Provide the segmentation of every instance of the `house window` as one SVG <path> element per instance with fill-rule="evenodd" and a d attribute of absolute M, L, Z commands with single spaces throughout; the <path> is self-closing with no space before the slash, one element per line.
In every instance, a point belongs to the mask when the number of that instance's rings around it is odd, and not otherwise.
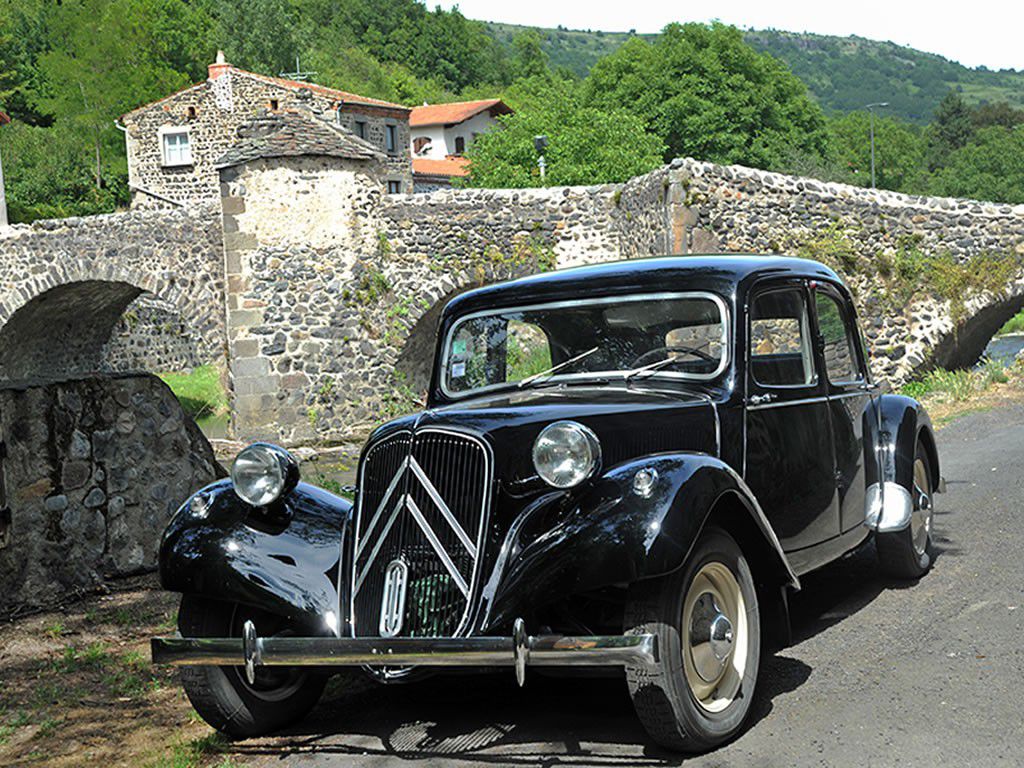
<path fill-rule="evenodd" d="M 392 124 L 385 125 L 385 144 L 387 152 L 393 154 L 397 151 L 397 127 Z"/>
<path fill-rule="evenodd" d="M 389 194 L 400 194 L 402 191 L 402 186 L 401 181 L 395 180 L 388 180 L 387 185 L 387 189 Z"/>
<path fill-rule="evenodd" d="M 363 139 L 366 139 L 367 130 L 367 125 L 365 121 L 359 120 L 354 121 L 354 131 L 357 136 Z"/>
<path fill-rule="evenodd" d="M 194 121 L 197 115 L 195 106 L 189 106 L 187 110 L 187 119 L 190 121 Z"/>
<path fill-rule="evenodd" d="M 465 151 L 465 138 L 461 136 L 457 136 L 455 140 L 455 155 L 462 155 Z"/>
<path fill-rule="evenodd" d="M 269 109 L 272 111 L 277 111 L 279 107 L 279 103 L 277 99 L 271 99 L 269 102 Z"/>
<path fill-rule="evenodd" d="M 422 154 L 429 150 L 431 142 L 431 138 L 427 137 L 416 137 L 413 142 L 413 149 L 416 154 Z"/>
<path fill-rule="evenodd" d="M 193 163 L 191 151 L 189 133 L 187 129 L 175 129 L 162 132 L 161 139 L 164 166 L 176 166 L 189 165 Z"/>

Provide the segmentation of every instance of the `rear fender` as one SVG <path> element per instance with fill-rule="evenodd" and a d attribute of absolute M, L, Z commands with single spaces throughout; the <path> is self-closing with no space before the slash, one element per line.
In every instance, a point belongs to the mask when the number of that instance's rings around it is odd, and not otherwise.
<path fill-rule="evenodd" d="M 289 619 L 295 625 L 314 635 L 338 634 L 340 627 L 338 588 L 339 562 L 351 517 L 352 505 L 346 500 L 306 483 L 299 483 L 268 516 L 242 501 L 226 479 L 203 488 L 181 507 L 165 531 L 160 548 L 159 566 L 161 582 L 165 589 L 254 606 Z M 206 502 L 205 516 L 193 513 L 194 498 L 203 497 Z"/>
<path fill-rule="evenodd" d="M 886 394 L 878 396 L 865 414 L 865 434 L 872 438 L 865 441 L 867 485 L 865 523 L 874 530 L 885 532 L 900 530 L 909 525 L 912 508 L 913 472 L 917 442 L 921 442 L 928 454 L 933 488 L 939 490 L 943 487 L 932 422 L 923 406 L 912 398 L 903 395 Z"/>
<path fill-rule="evenodd" d="M 567 503 L 556 494 L 525 512 L 507 536 L 494 575 L 484 590 L 485 626 L 493 626 L 513 618 L 522 606 L 614 585 L 623 585 L 669 573 L 682 566 L 710 515 L 723 515 L 722 524 L 730 526 L 729 516 L 738 513 L 743 530 L 753 532 L 757 551 L 767 553 L 763 559 L 768 581 L 799 588 L 798 581 L 756 499 L 735 471 L 715 457 L 699 453 L 659 454 L 613 467 L 579 498 Z M 655 487 L 648 498 L 633 491 L 633 478 L 641 468 L 657 471 Z"/>

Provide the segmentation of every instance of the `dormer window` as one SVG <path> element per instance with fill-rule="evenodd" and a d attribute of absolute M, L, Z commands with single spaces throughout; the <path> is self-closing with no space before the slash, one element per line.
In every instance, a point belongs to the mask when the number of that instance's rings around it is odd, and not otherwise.
<path fill-rule="evenodd" d="M 160 130 L 162 154 L 162 164 L 167 167 L 191 165 L 193 163 L 191 149 L 189 132 L 188 128 L 172 127 L 167 127 Z"/>

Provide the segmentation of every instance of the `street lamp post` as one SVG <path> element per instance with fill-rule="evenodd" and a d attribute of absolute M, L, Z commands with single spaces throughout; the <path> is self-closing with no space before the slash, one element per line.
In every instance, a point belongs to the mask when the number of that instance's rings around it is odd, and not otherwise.
<path fill-rule="evenodd" d="M 538 154 L 538 165 L 541 183 L 543 185 L 545 180 L 546 172 L 546 159 L 544 153 L 548 143 L 548 137 L 545 135 L 539 135 L 534 137 L 534 143 L 535 149 Z"/>
<path fill-rule="evenodd" d="M 876 188 L 875 155 L 874 120 L 874 108 L 883 108 L 889 106 L 889 102 L 878 102 L 866 105 L 865 108 L 869 111 L 870 119 L 870 143 L 871 165 L 871 187 Z"/>

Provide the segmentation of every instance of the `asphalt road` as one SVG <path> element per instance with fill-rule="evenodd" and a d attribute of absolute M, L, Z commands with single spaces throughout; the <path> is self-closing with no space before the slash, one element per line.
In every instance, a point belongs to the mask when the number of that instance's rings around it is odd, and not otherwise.
<path fill-rule="evenodd" d="M 1024 407 L 1017 405 L 962 417 L 939 432 L 939 451 L 949 493 L 937 497 L 936 535 L 939 552 L 932 572 L 917 584 L 890 584 L 876 576 L 872 548 L 804 578 L 804 590 L 793 599 L 795 644 L 764 660 L 748 730 L 728 746 L 684 763 L 694 766 L 979 766 L 1024 765 L 1024 435 Z M 302 726 L 286 736 L 237 744 L 238 756 L 265 766 L 494 766 L 509 765 L 672 766 L 685 761 L 650 744 L 634 715 L 622 679 L 551 679 L 529 672 L 525 689 L 517 689 L 510 672 L 499 676 L 439 678 L 413 685 L 330 694 Z"/>

